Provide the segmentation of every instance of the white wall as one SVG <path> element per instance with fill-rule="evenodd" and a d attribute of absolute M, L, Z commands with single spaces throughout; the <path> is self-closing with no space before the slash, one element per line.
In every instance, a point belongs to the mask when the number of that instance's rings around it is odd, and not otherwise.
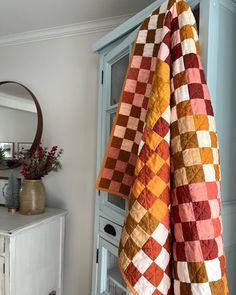
<path fill-rule="evenodd" d="M 43 143 L 48 146 L 57 145 L 65 150 L 62 160 L 63 170 L 48 176 L 44 179 L 47 193 L 47 198 L 49 206 L 56 206 L 65 208 L 69 211 L 66 223 L 65 272 L 65 278 L 64 295 L 89 295 L 91 287 L 93 229 L 95 178 L 96 144 L 97 95 L 98 81 L 98 56 L 92 53 L 91 49 L 92 43 L 101 36 L 97 33 L 84 36 L 70 37 L 0 48 L 0 80 L 15 80 L 24 84 L 32 90 L 40 102 L 44 118 Z"/>
<path fill-rule="evenodd" d="M 23 111 L 5 108 L 0 107 L 0 142 L 14 142 L 15 146 L 17 142 L 33 142 L 35 135 L 37 127 L 37 115 L 34 113 Z M 18 151 L 15 149 L 16 153 Z"/>

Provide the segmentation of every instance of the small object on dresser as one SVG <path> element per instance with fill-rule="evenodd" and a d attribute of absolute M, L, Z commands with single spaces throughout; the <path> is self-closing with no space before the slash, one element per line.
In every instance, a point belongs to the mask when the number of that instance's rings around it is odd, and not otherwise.
<path fill-rule="evenodd" d="M 19 198 L 20 186 L 20 182 L 13 173 L 11 173 L 8 180 L 8 183 L 5 184 L 2 190 L 3 196 L 5 198 L 6 202 L 5 206 L 8 208 L 8 212 L 15 213 L 19 208 Z"/>
<path fill-rule="evenodd" d="M 42 214 L 45 210 L 45 191 L 44 186 L 42 182 L 42 178 L 47 175 L 52 171 L 56 172 L 62 168 L 61 164 L 59 160 L 64 150 L 58 148 L 57 146 L 53 146 L 50 151 L 40 143 L 35 151 L 33 152 L 30 151 L 26 153 L 22 150 L 19 154 L 19 161 L 22 166 L 21 174 L 25 177 L 24 178 L 20 192 L 20 213 L 24 215 L 31 215 Z"/>

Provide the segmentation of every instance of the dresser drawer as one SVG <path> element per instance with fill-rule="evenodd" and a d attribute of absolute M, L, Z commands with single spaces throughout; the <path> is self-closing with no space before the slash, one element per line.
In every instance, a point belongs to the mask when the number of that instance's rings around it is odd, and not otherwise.
<path fill-rule="evenodd" d="M 5 253 L 5 238 L 2 236 L 0 236 L 0 255 L 4 253 Z"/>
<path fill-rule="evenodd" d="M 116 244 L 117 246 L 119 243 L 122 227 L 116 224 L 109 220 L 102 217 L 100 217 L 99 220 L 99 227 L 100 235 L 107 240 L 109 240 Z"/>

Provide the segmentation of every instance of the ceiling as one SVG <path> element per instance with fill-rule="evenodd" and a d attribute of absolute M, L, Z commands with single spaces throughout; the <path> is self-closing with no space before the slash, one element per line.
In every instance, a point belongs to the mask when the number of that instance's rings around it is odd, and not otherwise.
<path fill-rule="evenodd" d="M 153 2 L 155 0 L 6 0 L 0 0 L 0 37 L 2 36 L 25 32 L 29 31 L 61 26 L 87 21 L 116 16 L 129 14 L 137 12 L 141 10 Z"/>

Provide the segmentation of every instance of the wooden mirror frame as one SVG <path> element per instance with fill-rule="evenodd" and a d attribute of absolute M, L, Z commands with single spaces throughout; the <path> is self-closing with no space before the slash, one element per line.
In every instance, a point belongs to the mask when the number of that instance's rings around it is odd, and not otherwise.
<path fill-rule="evenodd" d="M 14 81 L 1 81 L 0 84 L 0 86 L 6 84 L 10 83 L 18 85 L 24 88 L 31 96 L 36 106 L 37 114 L 37 128 L 36 132 L 35 137 L 31 146 L 30 151 L 31 153 L 35 152 L 35 151 L 41 140 L 43 128 L 43 118 L 41 108 L 39 103 L 36 97 L 30 89 L 24 85 L 18 82 Z M 16 164 L 16 166 L 7 168 L 5 169 L 11 169 L 19 165 Z"/>

